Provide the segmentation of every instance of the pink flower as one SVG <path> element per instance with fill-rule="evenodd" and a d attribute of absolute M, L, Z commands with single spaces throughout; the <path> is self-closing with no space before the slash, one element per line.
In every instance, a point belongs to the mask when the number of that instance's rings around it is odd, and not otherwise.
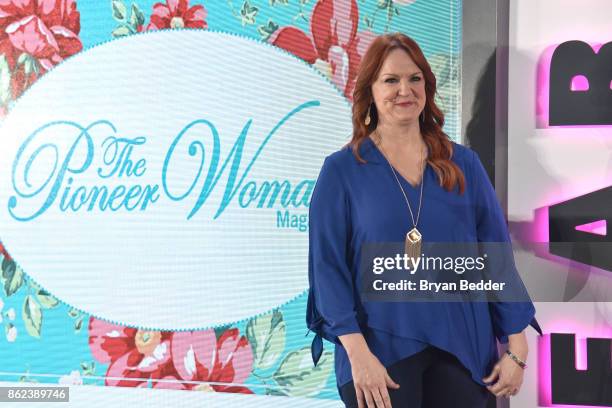
<path fill-rule="evenodd" d="M 163 3 L 157 3 L 153 6 L 153 10 L 147 30 L 153 30 L 169 28 L 207 28 L 207 24 L 205 20 L 207 12 L 203 5 L 196 5 L 189 8 L 189 0 L 166 0 L 165 4 Z"/>
<path fill-rule="evenodd" d="M 253 394 L 251 390 L 245 387 L 234 385 L 245 381 L 252 371 L 253 357 L 251 348 L 246 337 L 240 335 L 238 329 L 234 328 L 224 331 L 217 341 L 214 330 L 183 332 L 173 333 L 171 351 L 173 364 L 176 371 L 174 375 L 167 375 L 161 379 L 174 382 L 154 382 L 154 387 L 159 388 L 187 389 L 196 390 Z M 178 383 L 182 380 L 192 381 L 210 382 L 214 384 L 204 384 Z M 213 383 L 234 383 L 227 386 Z"/>
<path fill-rule="evenodd" d="M 341 90 L 348 99 L 352 99 L 352 93 L 358 68 L 362 57 L 375 35 L 368 31 L 358 32 L 358 25 L 359 17 L 358 6 L 355 0 L 319 0 L 314 7 L 311 16 L 311 33 L 310 37 L 299 29 L 292 26 L 283 27 L 274 32 L 269 38 L 269 42 L 292 53 L 318 68 Z"/>
<path fill-rule="evenodd" d="M 34 81 L 41 75 L 66 58 L 82 50 L 82 44 L 78 36 L 80 29 L 80 15 L 76 8 L 75 0 L 0 0 L 0 53 L 6 57 L 8 65 L 12 73 L 11 83 L 12 97 L 16 98 Z"/>
<path fill-rule="evenodd" d="M 170 332 L 147 331 L 119 326 L 91 317 L 89 324 L 89 344 L 92 353 L 97 360 L 103 363 L 109 363 L 106 375 L 105 384 L 115 386 L 138 387 L 146 387 L 148 378 L 159 378 L 166 374 L 167 367 L 172 364 L 170 352 Z"/>

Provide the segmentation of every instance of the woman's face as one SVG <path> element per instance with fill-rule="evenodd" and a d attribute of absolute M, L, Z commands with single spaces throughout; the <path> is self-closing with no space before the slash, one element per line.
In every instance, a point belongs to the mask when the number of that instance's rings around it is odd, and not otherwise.
<path fill-rule="evenodd" d="M 377 110 L 379 123 L 390 124 L 406 124 L 414 121 L 418 123 L 420 114 L 424 108 L 426 99 L 424 78 L 420 69 L 406 52 L 401 49 L 395 49 L 388 54 L 377 77 L 371 87 L 374 101 Z"/>

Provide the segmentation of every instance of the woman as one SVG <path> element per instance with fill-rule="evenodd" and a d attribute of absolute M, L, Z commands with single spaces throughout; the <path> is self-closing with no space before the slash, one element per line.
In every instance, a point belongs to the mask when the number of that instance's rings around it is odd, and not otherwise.
<path fill-rule="evenodd" d="M 348 407 L 485 407 L 489 394 L 508 397 L 517 393 L 521 386 L 528 350 L 524 330 L 529 323 L 539 331 L 532 302 L 361 302 L 358 282 L 361 245 L 370 242 L 406 241 L 406 250 L 420 252 L 420 239 L 430 242 L 510 242 L 504 218 L 494 191 L 478 157 L 473 151 L 451 141 L 442 130 L 444 115 L 435 104 L 436 80 L 419 46 L 407 36 L 397 33 L 380 36 L 373 41 L 362 60 L 353 95 L 353 137 L 349 144 L 325 159 L 310 204 L 309 294 L 307 316 L 308 327 L 316 333 L 312 348 L 315 365 L 322 351 L 321 337 L 335 343 L 335 367 L 339 394 Z M 508 353 L 499 359 L 495 339 L 508 344 Z"/>

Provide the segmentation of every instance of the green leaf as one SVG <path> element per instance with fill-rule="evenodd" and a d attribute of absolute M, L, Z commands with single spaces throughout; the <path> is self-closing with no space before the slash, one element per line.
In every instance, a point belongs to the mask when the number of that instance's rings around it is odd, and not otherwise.
<path fill-rule="evenodd" d="M 267 369 L 272 367 L 276 362 L 284 350 L 285 344 L 285 323 L 281 312 L 277 310 L 270 314 L 254 318 L 249 321 L 246 328 L 246 335 L 252 348 L 254 363 L 254 369 Z"/>
<path fill-rule="evenodd" d="M 260 35 L 266 40 L 271 35 L 279 28 L 279 25 L 274 22 L 275 21 L 269 20 L 268 21 L 267 25 L 260 25 L 257 30 Z"/>
<path fill-rule="evenodd" d="M 95 364 L 92 360 L 91 362 L 83 361 L 80 366 L 84 376 L 90 375 L 94 375 L 95 373 Z"/>
<path fill-rule="evenodd" d="M 266 388 L 265 394 L 271 396 L 286 396 L 286 394 L 279 390 L 272 388 Z"/>
<path fill-rule="evenodd" d="M 270 0 L 269 2 L 270 6 L 274 6 L 278 4 L 284 5 L 288 5 L 289 4 L 289 0 Z"/>
<path fill-rule="evenodd" d="M 22 65 L 26 63 L 30 58 L 29 54 L 27 53 L 21 53 L 17 60 L 17 65 Z"/>
<path fill-rule="evenodd" d="M 113 18 L 118 21 L 122 22 L 126 20 L 127 9 L 125 5 L 122 0 L 112 0 L 112 10 Z"/>
<path fill-rule="evenodd" d="M 33 70 L 34 72 L 34 63 L 31 58 L 26 58 L 23 63 L 24 68 L 24 72 L 26 76 L 29 75 Z"/>
<path fill-rule="evenodd" d="M 76 320 L 74 325 L 75 331 L 75 333 L 81 332 L 80 331 L 82 327 L 83 321 L 83 315 Z"/>
<path fill-rule="evenodd" d="M 22 316 L 26 330 L 33 337 L 40 338 L 43 317 L 41 308 L 31 295 L 28 295 L 25 299 L 23 307 Z"/>
<path fill-rule="evenodd" d="M 130 24 L 136 32 L 138 27 L 143 25 L 145 21 L 145 16 L 143 12 L 141 11 L 136 3 L 132 3 L 130 20 Z"/>
<path fill-rule="evenodd" d="M 2 271 L 2 276 L 5 280 L 6 279 L 13 275 L 16 267 L 15 263 L 11 258 L 2 256 L 2 266 L 1 264 Z"/>
<path fill-rule="evenodd" d="M 114 38 L 126 36 L 132 34 L 132 31 L 129 27 L 129 26 L 124 25 L 117 27 L 111 34 Z"/>
<path fill-rule="evenodd" d="M 11 98 L 11 71 L 7 61 L 6 57 L 3 53 L 0 57 L 0 103 L 3 105 L 7 105 Z"/>
<path fill-rule="evenodd" d="M 40 289 L 36 294 L 36 296 L 38 300 L 43 308 L 51 308 L 56 307 L 59 303 L 59 301 L 43 289 Z"/>
<path fill-rule="evenodd" d="M 398 17 L 400 14 L 399 8 L 394 6 L 393 11 L 394 9 L 394 12 Z"/>
<path fill-rule="evenodd" d="M 256 15 L 259 9 L 255 6 L 251 6 L 249 1 L 245 0 L 241 8 L 240 12 L 242 25 L 251 24 L 255 24 L 256 20 Z"/>
<path fill-rule="evenodd" d="M 2 277 L 4 280 L 4 290 L 7 297 L 13 295 L 24 283 L 22 270 L 16 264 L 12 259 L 5 257 L 2 262 Z"/>
<path fill-rule="evenodd" d="M 287 355 L 273 376 L 274 380 L 280 385 L 282 390 L 286 395 L 293 396 L 304 396 L 311 397 L 316 395 L 324 388 L 332 369 L 332 352 L 328 351 L 323 353 L 316 367 L 312 363 L 310 347 L 305 347 Z"/>
<path fill-rule="evenodd" d="M 22 63 L 24 67 L 24 72 L 27 76 L 33 72 L 37 75 L 39 75 L 40 70 L 38 61 L 34 58 L 30 56 L 27 54 L 23 54 L 21 56 L 25 56 L 25 58 L 23 58 Z"/>
<path fill-rule="evenodd" d="M 91 361 L 89 369 L 83 374 L 87 375 L 95 375 L 95 362 L 93 361 Z"/>
<path fill-rule="evenodd" d="M 73 308 L 70 308 L 69 312 L 68 310 L 68 314 L 71 318 L 75 318 L 80 315 L 79 311 Z"/>
<path fill-rule="evenodd" d="M 215 333 L 217 340 L 222 336 L 224 332 L 231 328 L 231 324 L 227 324 L 229 325 L 225 325 L 214 328 Z"/>

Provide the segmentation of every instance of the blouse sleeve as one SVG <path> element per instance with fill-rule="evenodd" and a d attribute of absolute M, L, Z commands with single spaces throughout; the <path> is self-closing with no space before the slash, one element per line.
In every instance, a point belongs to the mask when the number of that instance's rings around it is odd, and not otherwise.
<path fill-rule="evenodd" d="M 477 234 L 478 241 L 486 243 L 502 242 L 511 243 L 506 221 L 493 187 L 485 170 L 477 154 L 472 151 L 472 165 L 473 185 Z M 494 333 L 500 343 L 507 343 L 509 335 L 522 332 L 529 324 L 542 336 L 541 330 L 535 316 L 534 304 L 530 301 L 495 301 L 489 303 Z M 504 269 L 512 274 L 519 282 L 522 287 L 520 276 L 516 270 L 511 248 L 509 244 L 507 248 L 508 253 L 504 260 Z"/>
<path fill-rule="evenodd" d="M 322 167 L 311 198 L 309 213 L 309 252 L 308 265 L 309 287 L 306 322 L 309 329 L 316 333 L 312 348 L 313 360 L 315 365 L 322 352 L 322 344 L 321 337 L 340 345 L 339 335 L 361 332 L 356 315 L 354 296 L 354 280 L 348 265 L 348 253 L 350 228 L 348 198 L 339 173 L 331 160 L 327 158 Z"/>

